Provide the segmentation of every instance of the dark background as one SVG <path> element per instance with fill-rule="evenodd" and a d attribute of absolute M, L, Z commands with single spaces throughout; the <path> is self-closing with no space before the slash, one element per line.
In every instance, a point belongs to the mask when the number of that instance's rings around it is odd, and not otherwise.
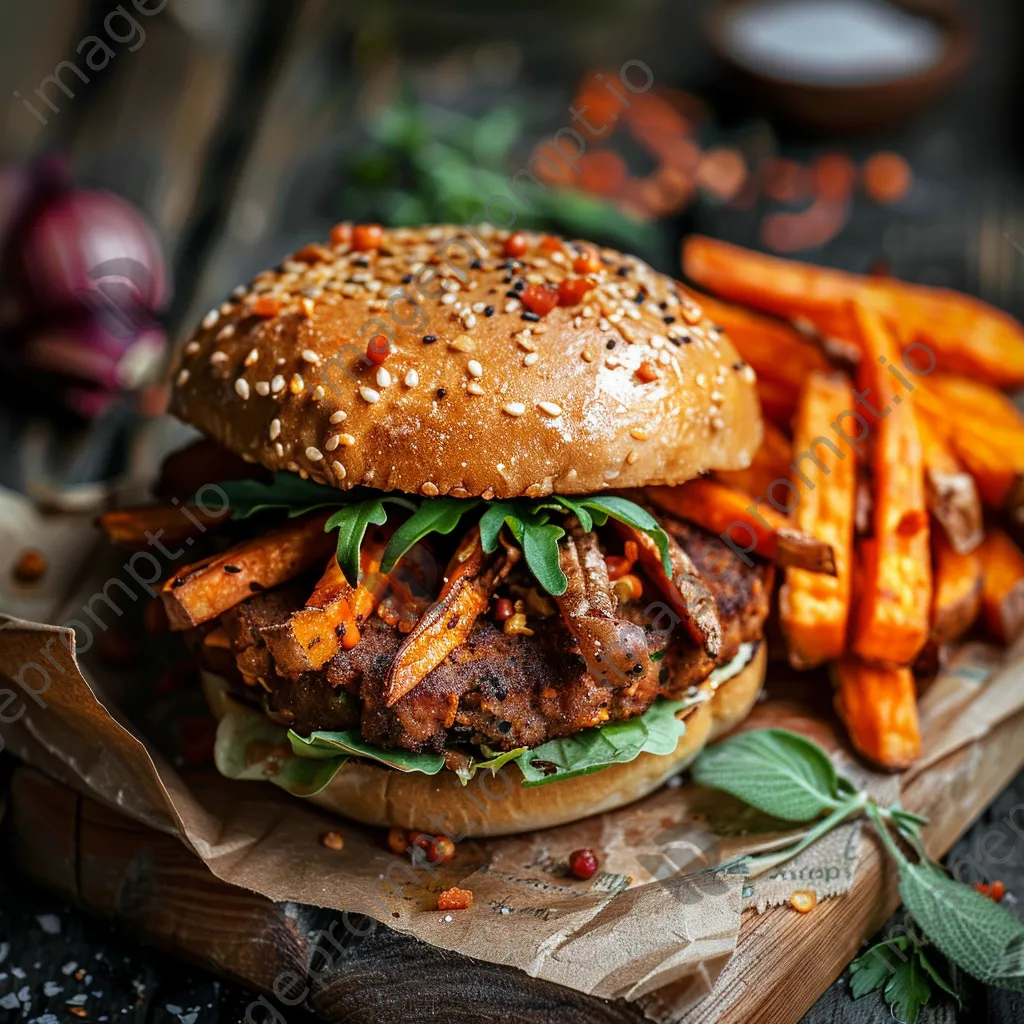
<path fill-rule="evenodd" d="M 764 158 L 782 154 L 808 164 L 821 152 L 843 151 L 859 164 L 879 148 L 903 154 L 914 171 L 913 189 L 896 205 L 878 204 L 856 188 L 845 228 L 825 244 L 798 255 L 860 272 L 881 267 L 910 280 L 957 287 L 1024 316 L 1024 237 L 1024 61 L 1024 3 L 994 0 L 960 5 L 976 24 L 979 39 L 970 69 L 942 99 L 907 122 L 851 138 L 806 131 L 763 116 L 756 92 L 743 91 L 709 51 L 701 26 L 709 3 L 653 0 L 496 4 L 464 2 L 277 2 L 254 0 L 171 0 L 159 15 L 138 19 L 147 36 L 134 52 L 120 44 L 112 61 L 82 85 L 43 126 L 11 96 L 16 89 L 27 95 L 88 34 L 100 34 L 113 4 L 66 0 L 26 3 L 3 0 L 0 9 L 0 112 L 0 163 L 11 165 L 53 152 L 63 154 L 77 184 L 111 190 L 134 202 L 156 226 L 174 282 L 173 298 L 164 311 L 172 340 L 233 286 L 343 219 L 432 219 L 477 209 L 492 190 L 471 173 L 488 145 L 502 149 L 507 168 L 523 167 L 535 143 L 567 123 L 576 87 L 586 72 L 640 58 L 652 69 L 657 88 L 682 89 L 704 101 L 710 114 L 695 133 L 702 147 L 733 148 L 753 170 Z M 66 1004 L 72 994 L 87 992 L 88 1019 L 200 1022 L 242 1020 L 250 994 L 175 963 L 27 887 L 7 870 L 0 883 L 0 1020 L 76 1021 Z M 691 203 L 640 223 L 621 221 L 621 211 L 591 216 L 591 230 L 573 232 L 608 237 L 677 275 L 679 238 L 694 230 L 759 247 L 763 217 L 782 208 L 755 190 L 733 202 L 703 191 Z M 125 438 L 152 405 L 127 395 L 97 424 L 66 428 L 83 441 L 71 459 L 65 433 L 45 457 L 72 482 L 116 474 Z M 6 391 L 0 409 L 0 483 L 21 487 L 41 468 L 20 458 L 20 440 L 41 409 Z M 949 1004 L 927 1010 L 925 1021 L 1024 1021 L 1023 1000 L 965 985 L 967 1001 L 958 1018 Z M 876 996 L 854 1004 L 841 978 L 821 999 L 808 1021 L 888 1020 L 888 1010 Z M 412 117 L 422 165 L 378 142 L 398 109 Z M 651 172 L 651 153 L 623 135 L 614 144 L 638 179 Z M 1011 893 L 1024 892 L 1024 851 L 997 870 Z M 1024 797 L 1022 779 L 998 803 L 1002 815 Z M 438 164 L 437 140 L 448 150 L 469 147 L 453 164 Z M 975 828 L 951 857 L 964 857 L 982 834 Z M 459 194 L 440 192 L 465 171 L 468 183 Z M 567 227 L 554 201 L 548 211 L 553 226 Z"/>

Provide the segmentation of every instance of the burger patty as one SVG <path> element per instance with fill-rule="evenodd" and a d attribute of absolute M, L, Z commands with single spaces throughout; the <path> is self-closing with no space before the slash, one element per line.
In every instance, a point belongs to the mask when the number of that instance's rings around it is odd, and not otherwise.
<path fill-rule="evenodd" d="M 714 566 L 715 578 L 705 580 L 718 608 L 722 629 L 722 649 L 715 660 L 695 645 L 682 628 L 669 631 L 676 620 L 651 583 L 645 580 L 644 597 L 617 609 L 616 615 L 644 628 L 650 654 L 661 653 L 657 691 L 603 686 L 590 675 L 572 635 L 559 616 L 529 620 L 535 635 L 507 634 L 489 614 L 479 617 L 466 640 L 412 690 L 389 708 L 384 703 L 385 678 L 405 635 L 376 616 L 364 623 L 358 645 L 340 652 L 320 670 L 289 679 L 277 675 L 259 630 L 285 621 L 291 611 L 301 606 L 310 589 L 305 583 L 291 584 L 255 597 L 222 616 L 247 696 L 259 693 L 268 716 L 302 734 L 358 728 L 364 740 L 380 747 L 439 752 L 462 746 L 486 746 L 499 751 L 532 746 L 606 722 L 623 720 L 641 714 L 658 695 L 676 699 L 704 680 L 716 666 L 732 661 L 742 643 L 760 639 L 770 600 L 772 566 L 746 564 L 717 537 L 688 524 L 663 518 L 663 527 L 673 534 L 698 566 Z M 522 568 L 520 582 L 529 586 L 532 580 Z"/>

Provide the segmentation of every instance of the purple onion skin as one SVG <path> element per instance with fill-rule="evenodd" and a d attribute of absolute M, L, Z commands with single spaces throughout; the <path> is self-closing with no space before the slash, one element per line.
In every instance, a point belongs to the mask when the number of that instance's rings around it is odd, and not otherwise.
<path fill-rule="evenodd" d="M 42 203 L 24 226 L 18 245 L 17 260 L 32 304 L 40 316 L 51 317 L 58 311 L 69 314 L 84 307 L 92 316 L 100 318 L 112 332 L 127 337 L 148 326 L 146 315 L 158 311 L 168 298 L 167 275 L 158 239 L 140 212 L 124 199 L 103 191 L 70 191 L 58 192 Z"/>

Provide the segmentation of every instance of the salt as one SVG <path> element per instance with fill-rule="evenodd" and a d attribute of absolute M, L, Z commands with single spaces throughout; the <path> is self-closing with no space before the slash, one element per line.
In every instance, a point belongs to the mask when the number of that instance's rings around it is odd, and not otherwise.
<path fill-rule="evenodd" d="M 724 43 L 739 63 L 753 70 L 812 85 L 850 85 L 893 80 L 917 74 L 936 64 L 943 54 L 945 40 L 939 25 L 927 19 L 918 17 L 883 0 L 767 0 L 763 3 L 738 5 L 724 24 Z"/>

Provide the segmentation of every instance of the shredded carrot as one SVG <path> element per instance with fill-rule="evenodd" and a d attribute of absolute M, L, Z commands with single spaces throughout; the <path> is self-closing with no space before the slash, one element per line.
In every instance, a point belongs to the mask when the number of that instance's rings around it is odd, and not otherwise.
<path fill-rule="evenodd" d="M 794 449 L 802 455 L 794 467 L 792 482 L 801 498 L 793 514 L 794 525 L 831 545 L 836 571 L 834 576 L 789 568 L 779 597 L 780 619 L 787 641 L 790 662 L 796 668 L 809 668 L 839 657 L 845 651 L 850 604 L 857 469 L 853 452 L 845 453 L 828 440 L 828 426 L 845 410 L 854 408 L 853 389 L 844 377 L 813 374 L 808 378 L 795 422 Z"/>
<path fill-rule="evenodd" d="M 925 497 L 923 455 L 909 391 L 896 392 L 895 380 L 883 367 L 895 357 L 896 341 L 879 313 L 857 306 L 858 339 L 864 351 L 861 387 L 873 407 L 883 413 L 874 430 L 872 457 L 874 496 L 874 546 L 863 562 L 863 575 L 859 603 L 852 629 L 852 651 L 866 660 L 910 665 L 928 640 L 931 599 L 931 577 L 928 518 Z"/>
<path fill-rule="evenodd" d="M 852 657 L 846 657 L 835 664 L 837 688 L 835 698 L 836 709 L 847 728 L 852 744 L 862 755 L 886 768 L 901 769 L 909 767 L 921 753 L 921 739 L 913 673 L 908 667 L 884 667 L 867 664 Z"/>

